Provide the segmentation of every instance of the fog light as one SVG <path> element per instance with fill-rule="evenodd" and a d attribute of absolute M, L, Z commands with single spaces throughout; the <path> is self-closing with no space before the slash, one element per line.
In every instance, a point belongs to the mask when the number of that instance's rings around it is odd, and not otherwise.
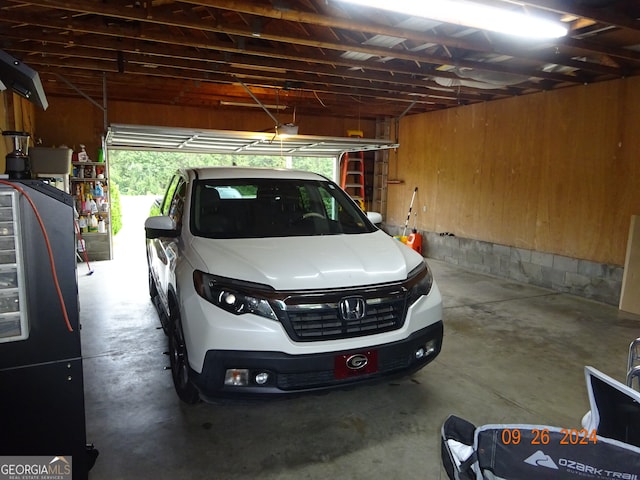
<path fill-rule="evenodd" d="M 428 355 L 434 354 L 437 348 L 437 340 L 431 340 L 425 344 L 425 354 Z"/>
<path fill-rule="evenodd" d="M 424 348 L 421 347 L 415 351 L 415 357 L 416 359 L 420 359 L 424 357 L 425 353 L 425 352 Z"/>
<path fill-rule="evenodd" d="M 224 384 L 232 386 L 244 386 L 248 385 L 249 377 L 249 370 L 245 369 L 226 369 Z"/>
<path fill-rule="evenodd" d="M 259 372 L 255 377 L 255 382 L 259 385 L 263 385 L 267 383 L 269 379 L 269 374 L 266 372 Z"/>

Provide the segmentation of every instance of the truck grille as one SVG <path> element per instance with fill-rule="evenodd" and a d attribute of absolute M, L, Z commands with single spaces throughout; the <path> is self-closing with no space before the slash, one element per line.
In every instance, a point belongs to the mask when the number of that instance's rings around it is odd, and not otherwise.
<path fill-rule="evenodd" d="M 341 339 L 381 333 L 402 328 L 406 314 L 406 290 L 396 287 L 382 290 L 347 291 L 292 295 L 285 300 L 279 316 L 290 337 L 295 341 L 312 341 Z M 351 304 L 344 305 L 344 299 L 350 299 Z M 349 307 L 360 305 L 352 311 Z"/>

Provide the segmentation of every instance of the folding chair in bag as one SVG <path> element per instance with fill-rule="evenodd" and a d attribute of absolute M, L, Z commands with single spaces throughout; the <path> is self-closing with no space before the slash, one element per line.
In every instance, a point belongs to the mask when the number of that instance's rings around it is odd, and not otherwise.
<path fill-rule="evenodd" d="M 627 372 L 627 386 L 640 390 L 640 338 L 637 338 L 630 344 L 629 351 L 628 363 Z"/>
<path fill-rule="evenodd" d="M 478 427 L 466 420 L 452 415 L 444 422 L 441 433 L 442 459 L 445 470 L 451 480 L 551 480 L 578 479 L 602 480 L 607 479 L 640 480 L 640 392 L 611 378 L 592 367 L 585 367 L 585 376 L 591 409 L 583 418 L 580 430 L 553 426 L 524 424 L 490 424 Z"/>

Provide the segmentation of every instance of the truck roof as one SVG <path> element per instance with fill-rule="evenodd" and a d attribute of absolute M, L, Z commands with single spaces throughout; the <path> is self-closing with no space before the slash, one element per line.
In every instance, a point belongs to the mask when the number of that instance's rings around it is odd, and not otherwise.
<path fill-rule="evenodd" d="M 259 178 L 288 179 L 317 180 L 327 180 L 324 176 L 311 172 L 299 170 L 250 167 L 196 167 L 183 169 L 190 177 L 196 177 L 200 179 Z"/>

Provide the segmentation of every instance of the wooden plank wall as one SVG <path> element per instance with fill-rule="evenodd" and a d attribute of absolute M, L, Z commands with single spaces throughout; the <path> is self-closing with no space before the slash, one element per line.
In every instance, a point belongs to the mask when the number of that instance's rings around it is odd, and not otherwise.
<path fill-rule="evenodd" d="M 628 238 L 628 246 L 626 254 L 625 264 L 619 308 L 624 311 L 640 315 L 640 295 L 637 294 L 640 289 L 640 216 L 635 215 L 631 219 Z"/>
<path fill-rule="evenodd" d="M 570 88 L 403 118 L 399 126 L 399 149 L 390 156 L 390 178 L 404 183 L 389 185 L 387 224 L 404 225 L 413 189 L 418 186 L 418 193 L 414 207 L 418 229 L 440 233 L 451 232 L 458 236 L 615 265 L 624 265 L 629 220 L 632 214 L 640 214 L 640 190 L 637 185 L 640 169 L 640 77 Z"/>
<path fill-rule="evenodd" d="M 0 91 L 0 129 L 3 131 L 23 131 L 31 134 L 35 129 L 35 111 L 36 107 L 31 103 L 8 90 Z M 5 173 L 5 158 L 7 154 L 13 150 L 13 142 L 11 138 L 3 136 L 0 142 L 0 173 Z M 30 138 L 30 145 L 33 145 L 34 139 Z"/>

